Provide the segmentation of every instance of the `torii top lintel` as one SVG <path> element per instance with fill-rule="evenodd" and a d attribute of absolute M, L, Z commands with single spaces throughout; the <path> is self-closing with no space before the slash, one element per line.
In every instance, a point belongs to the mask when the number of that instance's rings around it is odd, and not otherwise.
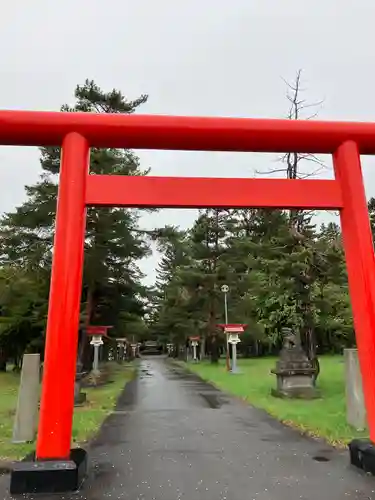
<path fill-rule="evenodd" d="M 91 113 L 15 111 L 3 110 L 0 114 L 0 145 L 49 146 L 59 146 L 68 133 L 77 132 L 86 138 L 90 146 L 142 149 L 263 152 L 287 152 L 294 151 L 304 153 L 334 153 L 343 142 L 352 140 L 356 143 L 361 154 L 375 154 L 375 123 L 357 122 L 339 122 L 304 120 L 261 119 L 239 118 L 144 115 L 105 114 Z"/>

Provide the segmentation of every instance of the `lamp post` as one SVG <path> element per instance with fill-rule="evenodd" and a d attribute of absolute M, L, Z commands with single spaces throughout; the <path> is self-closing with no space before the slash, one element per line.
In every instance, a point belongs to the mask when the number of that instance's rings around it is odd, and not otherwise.
<path fill-rule="evenodd" d="M 225 322 L 226 326 L 228 323 L 228 306 L 227 295 L 229 291 L 229 286 L 225 284 L 221 286 L 221 290 L 224 295 L 224 304 Z M 226 367 L 227 371 L 230 371 L 231 367 L 230 368 L 229 348 L 228 335 L 226 332 Z"/>

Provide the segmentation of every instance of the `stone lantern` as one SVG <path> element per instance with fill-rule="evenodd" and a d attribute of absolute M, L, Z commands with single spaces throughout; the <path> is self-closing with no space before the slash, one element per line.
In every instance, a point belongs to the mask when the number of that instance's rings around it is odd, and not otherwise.
<path fill-rule="evenodd" d="M 119 362 L 123 362 L 125 358 L 126 354 L 126 345 L 127 339 L 125 338 L 117 338 L 116 340 L 118 351 L 118 356 L 117 358 Z"/>
<path fill-rule="evenodd" d="M 134 343 L 134 342 L 130 344 L 130 346 L 132 350 L 132 357 L 135 359 L 138 355 L 138 343 Z"/>

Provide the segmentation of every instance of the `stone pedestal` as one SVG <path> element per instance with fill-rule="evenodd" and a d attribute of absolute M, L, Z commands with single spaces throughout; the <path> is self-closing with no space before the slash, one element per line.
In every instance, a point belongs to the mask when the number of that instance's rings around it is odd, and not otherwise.
<path fill-rule="evenodd" d="M 346 399 L 346 410 L 347 422 L 357 430 L 365 430 L 367 425 L 366 414 L 362 386 L 362 381 L 359 364 L 357 349 L 344 349 L 345 375 Z"/>
<path fill-rule="evenodd" d="M 316 371 L 312 363 L 308 358 L 301 345 L 300 340 L 298 335 L 292 333 L 291 329 L 285 328 L 282 331 L 284 342 L 283 347 L 280 353 L 280 357 L 276 364 L 276 368 L 271 372 L 276 375 L 277 384 L 276 389 L 272 389 L 272 395 L 276 397 L 303 399 L 312 399 L 320 397 L 320 393 L 316 388 L 314 382 L 314 376 Z"/>
<path fill-rule="evenodd" d="M 314 378 L 315 368 L 302 368 L 304 369 L 284 370 L 272 370 L 272 373 L 276 374 L 277 380 L 277 384 L 276 389 L 271 390 L 272 395 L 276 397 L 302 399 L 312 399 L 320 397 L 320 392 L 314 387 L 313 376 Z"/>

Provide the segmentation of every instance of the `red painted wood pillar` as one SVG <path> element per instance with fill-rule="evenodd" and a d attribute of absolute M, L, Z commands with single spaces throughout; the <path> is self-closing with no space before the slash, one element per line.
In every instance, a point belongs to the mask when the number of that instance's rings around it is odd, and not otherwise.
<path fill-rule="evenodd" d="M 89 165 L 89 147 L 85 138 L 76 133 L 68 133 L 63 141 L 58 196 L 55 234 L 47 327 L 39 426 L 38 432 L 36 454 L 37 459 L 67 459 L 70 454 L 73 412 L 74 406 L 74 391 L 81 293 L 85 226 L 86 220 L 85 194 Z"/>
<path fill-rule="evenodd" d="M 375 268 L 374 251 L 359 153 L 356 143 L 348 140 L 338 148 L 333 157 L 334 163 L 335 176 L 340 181 L 344 208 L 340 211 L 342 232 L 347 266 L 348 278 L 360 367 L 361 371 L 364 397 L 371 440 L 375 443 L 375 287 Z"/>

